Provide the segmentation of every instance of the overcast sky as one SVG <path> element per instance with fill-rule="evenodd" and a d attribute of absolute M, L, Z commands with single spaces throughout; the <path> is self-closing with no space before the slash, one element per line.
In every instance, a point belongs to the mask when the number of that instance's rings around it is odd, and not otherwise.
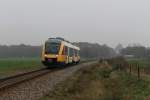
<path fill-rule="evenodd" d="M 0 44 L 18 44 L 22 43 L 34 45 L 40 45 L 43 41 L 49 37 L 61 36 L 71 41 L 79 41 L 96 42 L 102 44 L 106 43 L 110 46 L 115 46 L 119 43 L 126 45 L 133 43 L 137 43 L 142 44 L 146 46 L 150 46 L 150 0 L 0 0 Z"/>

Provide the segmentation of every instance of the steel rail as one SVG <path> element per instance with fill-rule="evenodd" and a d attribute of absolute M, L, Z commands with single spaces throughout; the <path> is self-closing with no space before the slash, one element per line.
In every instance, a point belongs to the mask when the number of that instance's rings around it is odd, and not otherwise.
<path fill-rule="evenodd" d="M 25 73 L 16 75 L 15 76 L 11 76 L 6 78 L 0 79 L 0 90 L 4 88 L 10 87 L 10 86 L 14 85 L 27 81 L 35 78 L 46 74 L 52 72 L 52 70 L 49 70 L 45 68 L 43 69 L 37 70 Z"/>

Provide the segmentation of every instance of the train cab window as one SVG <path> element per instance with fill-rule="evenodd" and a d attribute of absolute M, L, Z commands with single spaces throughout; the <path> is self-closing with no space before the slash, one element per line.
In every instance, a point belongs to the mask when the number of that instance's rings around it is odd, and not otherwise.
<path fill-rule="evenodd" d="M 52 43 L 48 42 L 46 43 L 45 44 L 45 53 L 48 54 L 58 54 L 60 48 L 60 44 L 58 43 Z"/>

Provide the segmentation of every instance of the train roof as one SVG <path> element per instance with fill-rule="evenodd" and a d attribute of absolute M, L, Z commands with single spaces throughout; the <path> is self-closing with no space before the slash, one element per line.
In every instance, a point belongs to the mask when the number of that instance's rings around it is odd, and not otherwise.
<path fill-rule="evenodd" d="M 50 38 L 45 42 L 52 42 L 59 43 L 63 42 L 64 44 L 64 45 L 77 50 L 80 50 L 80 48 L 74 45 L 70 42 L 66 40 L 65 39 L 60 37 L 55 37 L 57 38 Z"/>
<path fill-rule="evenodd" d="M 63 41 L 64 45 L 77 50 L 80 50 L 80 48 L 70 43 Z"/>
<path fill-rule="evenodd" d="M 69 41 L 64 39 L 65 38 L 57 37 L 55 38 L 50 38 L 47 40 L 51 40 L 60 41 L 64 41 L 68 43 L 72 43 L 70 42 Z"/>

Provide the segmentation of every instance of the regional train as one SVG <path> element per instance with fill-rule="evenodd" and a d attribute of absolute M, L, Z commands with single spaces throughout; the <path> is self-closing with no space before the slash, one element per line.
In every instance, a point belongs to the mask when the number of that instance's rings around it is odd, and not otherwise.
<path fill-rule="evenodd" d="M 49 67 L 53 66 L 54 65 L 61 65 L 76 64 L 80 62 L 80 56 L 79 54 L 80 48 L 74 45 L 70 42 L 62 38 L 58 37 L 54 38 L 50 38 L 46 41 L 45 42 L 42 49 L 42 53 L 41 60 L 43 64 Z"/>

